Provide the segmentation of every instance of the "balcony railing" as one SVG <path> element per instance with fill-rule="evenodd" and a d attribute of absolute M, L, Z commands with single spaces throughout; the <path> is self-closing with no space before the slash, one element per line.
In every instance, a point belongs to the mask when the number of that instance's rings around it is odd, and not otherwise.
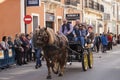
<path fill-rule="evenodd" d="M 102 12 L 104 12 L 104 6 L 100 4 L 99 3 L 92 0 L 85 0 L 85 8 L 89 8 Z"/>
<path fill-rule="evenodd" d="M 61 0 L 53 0 L 56 1 L 61 2 Z"/>
<path fill-rule="evenodd" d="M 40 0 L 43 2 L 61 2 L 61 0 Z"/>
<path fill-rule="evenodd" d="M 65 0 L 65 5 L 67 5 L 78 6 L 76 5 L 81 3 L 80 2 L 79 0 Z"/>

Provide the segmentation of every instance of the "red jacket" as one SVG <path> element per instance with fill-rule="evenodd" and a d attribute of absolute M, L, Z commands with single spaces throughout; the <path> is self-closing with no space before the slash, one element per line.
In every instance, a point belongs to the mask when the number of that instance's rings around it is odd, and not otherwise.
<path fill-rule="evenodd" d="M 112 42 L 112 36 L 110 35 L 107 37 L 109 42 Z"/>

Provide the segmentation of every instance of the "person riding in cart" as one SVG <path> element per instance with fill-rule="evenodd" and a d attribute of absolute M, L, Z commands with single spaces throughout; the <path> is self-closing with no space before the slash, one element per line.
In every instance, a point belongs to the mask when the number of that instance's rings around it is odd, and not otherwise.
<path fill-rule="evenodd" d="M 70 41 L 74 40 L 73 39 L 73 33 L 72 35 L 73 27 L 71 23 L 70 23 L 65 19 L 64 18 L 63 23 L 60 28 L 60 33 L 64 34 L 68 39 Z"/>
<path fill-rule="evenodd" d="M 86 29 L 85 31 L 84 26 L 83 24 L 80 24 L 79 20 L 76 20 L 76 23 L 74 27 L 73 32 L 75 40 L 75 41 L 79 41 L 81 44 L 83 48 L 85 44 Z"/>

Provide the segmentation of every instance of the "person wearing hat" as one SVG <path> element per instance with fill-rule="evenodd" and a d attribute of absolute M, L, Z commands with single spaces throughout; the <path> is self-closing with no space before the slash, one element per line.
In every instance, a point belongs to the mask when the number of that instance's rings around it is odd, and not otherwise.
<path fill-rule="evenodd" d="M 73 32 L 75 39 L 75 41 L 80 41 L 80 42 L 82 46 L 83 48 L 85 44 L 85 39 L 86 33 L 83 28 L 83 25 L 81 24 L 80 23 L 77 19 L 76 22 L 76 24 L 75 24 Z"/>
<path fill-rule="evenodd" d="M 79 32 L 79 28 L 81 25 L 80 26 L 80 21 L 78 20 L 77 19 L 73 29 L 74 41 L 78 41 L 78 39 L 80 36 Z"/>

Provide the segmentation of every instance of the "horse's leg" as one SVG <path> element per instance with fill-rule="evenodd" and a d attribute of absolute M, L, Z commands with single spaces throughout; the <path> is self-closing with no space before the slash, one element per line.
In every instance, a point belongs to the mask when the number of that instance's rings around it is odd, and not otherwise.
<path fill-rule="evenodd" d="M 65 50 L 62 56 L 62 58 L 64 59 L 60 60 L 60 71 L 59 76 L 63 76 L 64 70 L 64 65 L 65 67 L 67 60 L 67 56 L 69 55 L 65 54 L 68 52 L 66 51 Z"/>
<path fill-rule="evenodd" d="M 49 60 L 46 59 L 48 71 L 48 74 L 47 79 L 51 79 L 52 78 L 51 75 L 50 63 Z"/>
<path fill-rule="evenodd" d="M 64 60 L 61 60 L 60 63 L 60 71 L 59 76 L 63 76 L 64 70 L 64 68 L 65 64 L 63 63 L 65 63 Z"/>
<path fill-rule="evenodd" d="M 58 76 L 63 76 L 64 70 L 64 65 L 60 65 L 60 72 Z"/>

